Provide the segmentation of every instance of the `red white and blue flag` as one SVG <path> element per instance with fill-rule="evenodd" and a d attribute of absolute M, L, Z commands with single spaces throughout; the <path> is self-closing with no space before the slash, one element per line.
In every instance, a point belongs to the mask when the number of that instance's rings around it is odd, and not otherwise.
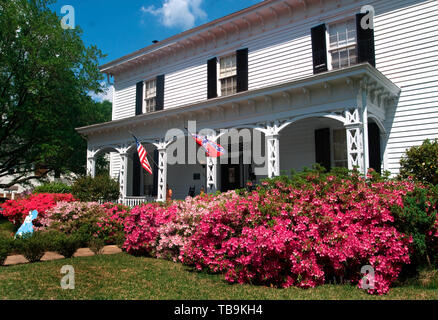
<path fill-rule="evenodd" d="M 206 156 L 209 157 L 219 157 L 226 153 L 225 149 L 220 145 L 210 140 L 205 136 L 203 136 L 196 134 L 191 133 L 187 128 L 187 130 L 190 135 L 191 135 L 198 145 L 202 146 L 206 151 Z"/>
<path fill-rule="evenodd" d="M 140 143 L 134 135 L 133 136 L 135 140 L 136 141 L 138 154 L 140 161 L 141 164 L 144 169 L 151 174 L 152 174 L 152 169 L 150 164 L 147 158 L 147 154 L 146 150 Z"/>

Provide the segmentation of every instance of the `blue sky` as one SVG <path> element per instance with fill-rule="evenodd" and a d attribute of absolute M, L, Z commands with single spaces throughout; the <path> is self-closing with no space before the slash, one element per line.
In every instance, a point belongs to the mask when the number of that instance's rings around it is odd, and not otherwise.
<path fill-rule="evenodd" d="M 103 51 L 107 56 L 100 61 L 101 65 L 152 44 L 152 40 L 162 40 L 189 29 L 248 7 L 263 0 L 151 0 L 59 0 L 51 7 L 61 18 L 65 13 L 61 14 L 61 8 L 66 5 L 73 5 L 76 26 L 80 26 L 83 32 L 82 38 L 87 46 L 93 44 Z M 104 94 L 89 93 L 96 101 L 108 100 L 112 101 L 112 90 L 110 85 Z"/>
<path fill-rule="evenodd" d="M 151 1 L 141 0 L 60 0 L 51 8 L 61 17 L 61 6 L 70 5 L 75 8 L 75 23 L 80 26 L 83 31 L 83 40 L 87 45 L 94 44 L 108 56 L 99 62 L 103 64 L 151 44 L 153 40 L 162 40 L 183 31 L 245 8 L 257 3 L 262 0 L 157 0 Z"/>

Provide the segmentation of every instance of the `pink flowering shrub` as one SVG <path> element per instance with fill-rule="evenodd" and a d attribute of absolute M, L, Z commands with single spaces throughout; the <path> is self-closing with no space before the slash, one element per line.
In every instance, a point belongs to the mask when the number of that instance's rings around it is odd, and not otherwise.
<path fill-rule="evenodd" d="M 22 224 L 29 211 L 37 210 L 40 216 L 44 216 L 47 210 L 55 206 L 57 202 L 70 202 L 75 201 L 74 197 L 70 194 L 42 193 L 38 194 L 31 194 L 25 198 L 13 200 L 9 200 L 4 203 L 0 205 L 2 215 L 6 217 L 9 221 L 18 226 Z"/>
<path fill-rule="evenodd" d="M 122 245 L 125 239 L 124 226 L 124 222 L 129 214 L 129 207 L 120 204 L 106 203 L 102 205 L 105 212 L 105 215 L 99 217 L 99 221 L 97 221 L 97 228 L 96 237 L 102 238 L 106 244 L 120 244 Z"/>
<path fill-rule="evenodd" d="M 69 235 L 79 231 L 84 226 L 97 228 L 97 222 L 104 217 L 106 214 L 104 207 L 96 202 L 58 202 L 53 208 L 49 209 L 43 217 L 38 217 L 36 224 L 37 225 L 36 230 L 42 231 L 43 230 L 54 230 L 62 232 Z"/>
<path fill-rule="evenodd" d="M 365 181 L 357 175 L 338 177 L 328 175 L 320 176 L 311 171 L 298 185 L 281 179 L 266 181 L 254 191 L 232 191 L 216 195 L 204 195 L 168 204 L 149 203 L 133 209 L 125 220 L 126 240 L 124 246 L 128 252 L 169 259 L 206 271 L 225 274 L 225 279 L 230 282 L 249 283 L 282 287 L 294 286 L 308 288 L 323 284 L 334 276 L 343 278 L 360 287 L 364 274 L 360 273 L 362 266 L 371 265 L 375 272 L 374 287 L 367 290 L 372 294 L 385 294 L 399 275 L 403 266 L 410 263 L 410 254 L 413 249 L 412 237 L 400 231 L 394 219 L 393 208 L 403 208 L 406 195 L 416 189 L 424 187 L 411 181 L 387 181 L 377 180 L 370 176 L 370 180 Z M 430 233 L 430 238 L 438 238 L 438 222 Z"/>
<path fill-rule="evenodd" d="M 273 284 L 284 288 L 292 285 L 307 288 L 322 284 L 332 275 L 341 276 L 355 283 L 361 280 L 360 268 L 364 265 L 371 265 L 375 271 L 375 289 L 369 289 L 370 293 L 387 293 L 390 285 L 397 277 L 403 264 L 409 263 L 409 238 L 397 231 L 392 224 L 393 220 L 390 209 L 394 205 L 403 205 L 403 195 L 415 186 L 410 183 L 391 182 L 368 184 L 364 182 L 354 183 L 350 180 L 335 182 L 335 177 L 328 177 L 326 181 L 300 189 L 294 189 L 279 182 L 275 185 L 261 188 L 244 197 L 233 198 L 218 205 L 209 214 L 204 216 L 189 243 L 182 250 L 181 254 L 183 263 L 214 272 L 225 272 L 227 281 L 242 283 Z"/>
<path fill-rule="evenodd" d="M 125 228 L 126 240 L 123 247 L 130 253 L 135 254 L 140 254 L 155 255 L 160 227 L 172 221 L 178 209 L 177 205 L 174 203 L 169 206 L 159 203 L 146 203 L 132 208 L 130 213 L 125 220 L 124 226 Z"/>

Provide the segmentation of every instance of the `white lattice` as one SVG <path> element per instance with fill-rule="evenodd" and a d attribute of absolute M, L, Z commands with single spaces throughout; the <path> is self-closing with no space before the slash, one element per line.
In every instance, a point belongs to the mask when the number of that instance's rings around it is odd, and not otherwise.
<path fill-rule="evenodd" d="M 268 177 L 271 178 L 275 176 L 279 176 L 280 172 L 280 167 L 279 163 L 280 159 L 279 152 L 279 142 L 278 135 L 272 135 L 270 136 L 266 136 L 267 143 L 268 169 Z"/>
<path fill-rule="evenodd" d="M 217 158 L 207 157 L 207 169 L 206 167 L 207 172 L 206 177 L 207 175 L 207 192 L 209 193 L 213 193 L 217 191 Z"/>
<path fill-rule="evenodd" d="M 128 162 L 129 158 L 128 154 L 124 153 L 120 154 L 121 162 L 119 174 L 120 179 L 120 193 L 124 199 L 127 195 L 127 188 Z"/>
<path fill-rule="evenodd" d="M 345 125 L 357 124 L 360 123 L 359 110 L 357 109 L 353 109 L 355 110 L 346 110 L 345 113 Z"/>

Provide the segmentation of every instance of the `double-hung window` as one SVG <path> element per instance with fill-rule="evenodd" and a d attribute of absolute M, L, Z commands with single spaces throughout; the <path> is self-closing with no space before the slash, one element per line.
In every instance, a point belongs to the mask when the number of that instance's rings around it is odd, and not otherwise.
<path fill-rule="evenodd" d="M 224 96 L 236 93 L 237 91 L 237 76 L 236 59 L 236 55 L 235 54 L 220 58 L 220 67 L 219 65 L 220 70 L 219 74 L 220 86 L 221 96 Z"/>
<path fill-rule="evenodd" d="M 333 159 L 334 167 L 348 167 L 347 150 L 346 134 L 346 130 L 344 128 L 342 129 L 335 129 L 334 128 L 332 138 L 333 136 Z"/>
<path fill-rule="evenodd" d="M 346 67 L 357 64 L 357 44 L 356 23 L 354 19 L 336 23 L 329 25 L 329 53 L 331 60 L 331 65 L 332 69 L 338 69 Z"/>
<path fill-rule="evenodd" d="M 154 78 L 153 80 L 145 81 L 144 100 L 144 108 L 143 113 L 147 113 L 155 111 L 156 105 L 156 81 Z"/>

